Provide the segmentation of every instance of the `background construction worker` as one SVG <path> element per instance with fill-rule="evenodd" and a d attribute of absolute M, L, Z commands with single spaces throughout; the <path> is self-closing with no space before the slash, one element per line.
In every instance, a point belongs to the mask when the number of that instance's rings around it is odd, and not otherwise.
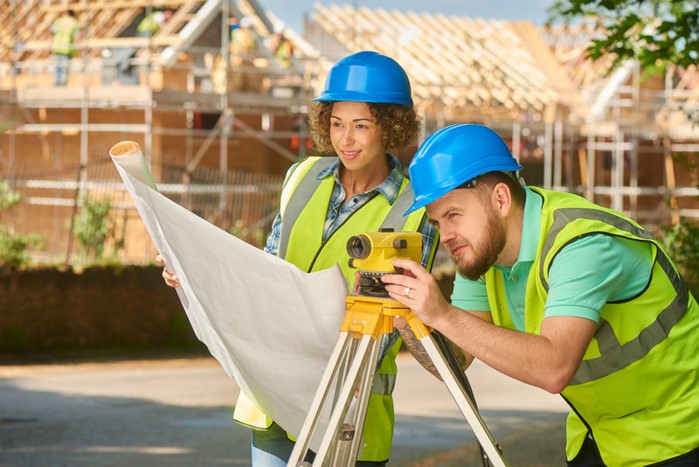
<path fill-rule="evenodd" d="M 287 69 L 291 68 L 294 51 L 292 42 L 287 38 L 283 29 L 282 29 L 275 33 L 271 46 L 271 50 L 279 65 L 283 69 Z"/>
<path fill-rule="evenodd" d="M 423 266 L 429 269 L 436 251 L 438 232 L 428 223 L 423 209 L 416 210 L 406 218 L 394 216 L 411 202 L 409 185 L 399 161 L 388 150 L 406 147 L 415 142 L 419 132 L 419 121 L 413 106 L 409 80 L 404 70 L 393 59 L 375 52 L 362 51 L 343 58 L 330 69 L 323 91 L 309 115 L 311 132 L 318 152 L 330 157 L 310 157 L 292 166 L 287 175 L 281 197 L 281 208 L 274 221 L 265 250 L 290 261 L 308 273 L 339 265 L 350 285 L 354 283 L 356 270 L 349 267 L 346 245 L 351 236 L 385 227 L 406 231 L 418 231 L 423 233 Z M 393 433 L 394 415 L 392 395 L 397 371 L 395 360 L 403 335 L 409 348 L 422 364 L 436 372 L 421 346 L 414 346 L 415 339 L 404 320 L 397 320 L 397 331 L 385 337 L 381 347 L 381 359 L 374 381 L 364 427 L 362 444 L 357 465 L 383 466 L 390 457 Z M 234 419 L 252 428 L 252 465 L 257 466 L 286 465 L 294 445 L 286 431 L 257 408 L 242 392 L 235 408 Z M 163 277 L 170 286 L 179 286 L 177 278 L 164 268 Z"/>
<path fill-rule="evenodd" d="M 232 65 L 237 66 L 244 65 L 248 66 L 253 64 L 254 59 L 256 58 L 259 41 L 255 32 L 252 28 L 252 20 L 248 17 L 242 17 L 238 23 L 231 26 L 231 44 L 230 49 Z"/>
<path fill-rule="evenodd" d="M 67 80 L 71 58 L 76 52 L 76 44 L 80 37 L 80 25 L 73 10 L 68 9 L 63 12 L 54 22 L 51 27 L 51 31 L 53 35 L 52 44 L 52 52 L 54 56 L 55 64 L 55 69 L 54 82 L 56 86 L 63 86 L 67 84 Z"/>
<path fill-rule="evenodd" d="M 144 37 L 152 37 L 159 31 L 162 26 L 173 14 L 172 10 L 169 9 L 165 10 L 154 10 L 147 14 L 138 24 L 137 29 L 139 36 Z"/>
<path fill-rule="evenodd" d="M 699 345 L 696 337 L 699 326 L 699 307 L 674 265 L 648 231 L 620 213 L 596 205 L 576 195 L 523 186 L 516 174 L 521 168 L 501 138 L 489 128 L 479 125 L 455 125 L 437 131 L 420 146 L 409 168 L 416 201 L 407 213 L 426 206 L 430 220 L 440 231 L 441 241 L 451 254 L 459 271 L 450 305 L 441 294 L 432 275 L 415 262 L 399 260 L 393 263 L 409 271 L 408 275 L 388 275 L 383 278 L 391 297 L 409 306 L 424 323 L 440 331 L 469 354 L 510 377 L 563 396 L 572 409 L 567 422 L 566 455 L 570 466 L 699 465 Z"/>
<path fill-rule="evenodd" d="M 230 63 L 232 68 L 229 83 L 232 91 L 259 91 L 260 84 L 262 80 L 260 75 L 255 71 L 255 60 L 258 55 L 258 48 L 260 45 L 260 40 L 257 34 L 253 28 L 253 23 L 251 18 L 246 16 L 241 18 L 239 22 L 231 25 Z"/>

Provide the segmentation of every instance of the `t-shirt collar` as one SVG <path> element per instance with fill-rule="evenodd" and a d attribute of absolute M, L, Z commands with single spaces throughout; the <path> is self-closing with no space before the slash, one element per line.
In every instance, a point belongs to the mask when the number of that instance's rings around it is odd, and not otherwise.
<path fill-rule="evenodd" d="M 543 201 L 541 197 L 528 188 L 525 188 L 526 198 L 523 217 L 522 234 L 520 244 L 520 249 L 517 262 L 533 262 L 536 257 L 537 252 L 537 248 L 540 230 L 540 222 L 542 205 Z"/>

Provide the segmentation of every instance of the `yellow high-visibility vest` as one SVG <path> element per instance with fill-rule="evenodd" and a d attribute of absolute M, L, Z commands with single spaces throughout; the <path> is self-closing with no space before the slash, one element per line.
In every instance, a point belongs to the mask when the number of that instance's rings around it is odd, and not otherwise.
<path fill-rule="evenodd" d="M 76 37 L 80 30 L 80 26 L 77 20 L 71 16 L 60 16 L 55 22 L 52 27 L 53 36 L 52 45 L 52 52 L 55 54 L 68 55 L 72 55 L 76 52 L 75 41 Z"/>
<path fill-rule="evenodd" d="M 298 165 L 287 181 L 281 195 L 282 239 L 278 255 L 307 272 L 325 269 L 338 264 L 350 285 L 354 283 L 355 270 L 349 267 L 346 245 L 349 238 L 359 233 L 377 231 L 383 227 L 391 227 L 398 231 L 419 232 L 426 218 L 424 209 L 417 210 L 406 217 L 402 215 L 412 203 L 412 191 L 406 178 L 403 183 L 399 197 L 391 206 L 384 196 L 376 196 L 365 204 L 323 243 L 322 235 L 328 207 L 335 179 L 331 175 L 320 181 L 314 180 L 316 174 L 337 158 L 310 157 Z M 375 375 L 363 430 L 363 441 L 358 460 L 365 461 L 386 461 L 390 456 L 393 434 L 394 414 L 392 395 L 397 372 L 395 358 L 403 341 L 399 339 L 383 357 L 381 364 Z M 268 428 L 273 422 L 247 396 L 241 393 L 234 412 L 235 420 L 255 428 Z M 436 241 L 432 251 L 429 268 L 437 247 Z"/>
<path fill-rule="evenodd" d="M 649 284 L 638 296 L 626 301 L 604 304 L 599 323 L 578 370 L 562 395 L 573 409 L 568 416 L 566 451 L 568 460 L 572 460 L 579 452 L 585 437 L 590 436 L 595 440 L 604 463 L 611 466 L 639 466 L 657 463 L 689 452 L 699 447 L 699 354 L 696 343 L 699 324 L 699 307 L 673 264 L 649 232 L 622 214 L 596 205 L 576 195 L 532 188 L 543 200 L 538 251 L 527 281 L 525 304 L 525 332 L 539 335 L 548 291 L 549 269 L 558 252 L 571 241 L 584 235 L 603 234 L 649 243 L 655 252 Z M 502 272 L 492 268 L 484 276 L 494 324 L 514 329 L 507 307 Z"/>

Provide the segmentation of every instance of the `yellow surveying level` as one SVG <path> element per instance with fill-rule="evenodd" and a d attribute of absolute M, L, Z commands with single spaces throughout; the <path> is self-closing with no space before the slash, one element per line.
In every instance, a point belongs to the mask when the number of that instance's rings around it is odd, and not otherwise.
<path fill-rule="evenodd" d="M 420 241 L 420 233 L 397 232 L 380 232 L 351 237 L 347 245 L 351 266 L 366 267 L 361 269 L 357 293 L 349 294 L 346 299 L 346 312 L 337 341 L 287 465 L 296 467 L 319 466 L 349 467 L 355 465 L 359 451 L 364 421 L 379 356 L 381 338 L 393 332 L 393 318 L 399 316 L 405 318 L 412 331 L 424 347 L 479 442 L 484 465 L 503 466 L 508 465 L 473 402 L 465 375 L 455 362 L 451 350 L 444 342 L 442 337 L 425 326 L 410 309 L 401 303 L 391 299 L 381 287 L 380 274 L 395 272 L 389 260 L 405 256 L 415 259 L 415 236 Z M 330 410 L 328 426 L 312 461 L 305 460 L 322 416 Z M 348 417 L 354 396 L 356 396 L 356 405 Z M 416 261 L 420 261 L 420 248 L 418 248 Z M 368 270 L 380 264 L 380 270 Z"/>

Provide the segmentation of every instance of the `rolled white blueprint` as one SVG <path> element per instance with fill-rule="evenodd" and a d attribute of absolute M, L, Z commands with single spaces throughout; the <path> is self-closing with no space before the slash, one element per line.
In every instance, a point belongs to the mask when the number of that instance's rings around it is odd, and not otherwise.
<path fill-rule="evenodd" d="M 346 282 L 338 266 L 313 273 L 305 273 L 292 264 L 249 245 L 194 214 L 156 191 L 153 179 L 137 143 L 125 141 L 114 145 L 110 154 L 159 253 L 164 257 L 168 268 L 178 276 L 181 286 L 176 289 L 195 334 L 246 394 L 273 419 L 293 435 L 298 436 L 339 334 L 339 329 L 345 313 Z M 319 423 L 320 434 L 327 419 Z"/>

